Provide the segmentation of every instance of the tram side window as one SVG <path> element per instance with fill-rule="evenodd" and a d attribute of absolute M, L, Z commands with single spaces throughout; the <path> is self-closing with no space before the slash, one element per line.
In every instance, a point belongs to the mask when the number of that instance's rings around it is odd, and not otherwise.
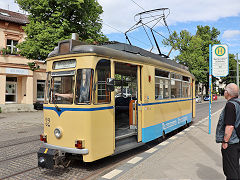
<path fill-rule="evenodd" d="M 95 90 L 95 103 L 109 103 L 111 100 L 110 95 L 111 93 L 107 91 L 106 82 L 107 82 L 107 78 L 108 78 L 112 77 L 110 75 L 111 72 L 110 67 L 110 61 L 108 60 L 104 60 L 104 59 L 99 61 L 96 67 L 96 76 L 97 74 L 95 81 L 96 85 Z"/>
<path fill-rule="evenodd" d="M 182 95 L 182 84 L 181 79 L 182 79 L 181 75 L 175 74 L 171 74 L 171 98 L 180 98 Z"/>
<path fill-rule="evenodd" d="M 191 93 L 190 95 L 190 78 L 188 77 L 183 76 L 182 88 L 183 90 L 183 97 L 190 97 Z"/>
<path fill-rule="evenodd" d="M 45 95 L 44 100 L 45 100 L 44 103 L 48 103 L 49 102 L 50 90 L 51 86 L 50 82 L 51 78 L 51 74 L 49 71 L 47 74 L 47 81 L 45 83 L 45 93 L 44 97 Z"/>
<path fill-rule="evenodd" d="M 91 69 L 78 69 L 77 72 L 76 89 L 75 95 L 76 95 L 75 99 L 75 103 L 78 104 L 90 104 L 91 102 L 91 94 L 92 84 L 93 70 Z"/>
<path fill-rule="evenodd" d="M 169 75 L 170 73 L 168 72 L 156 69 L 155 70 L 155 99 L 158 100 L 164 99 L 168 99 L 170 95 L 170 82 Z"/>

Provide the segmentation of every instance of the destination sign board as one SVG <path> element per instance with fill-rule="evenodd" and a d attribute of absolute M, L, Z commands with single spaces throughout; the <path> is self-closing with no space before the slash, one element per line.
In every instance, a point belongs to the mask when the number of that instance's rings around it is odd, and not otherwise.
<path fill-rule="evenodd" d="M 53 63 L 53 69 L 57 69 L 55 70 L 60 69 L 75 68 L 76 66 L 76 60 L 74 59 L 70 59 L 72 60 L 68 60 L 56 61 Z"/>
<path fill-rule="evenodd" d="M 215 77 L 224 77 L 228 75 L 229 73 L 229 63 L 228 46 L 226 45 L 222 45 L 223 44 L 219 45 L 214 45 L 212 48 L 212 75 Z"/>

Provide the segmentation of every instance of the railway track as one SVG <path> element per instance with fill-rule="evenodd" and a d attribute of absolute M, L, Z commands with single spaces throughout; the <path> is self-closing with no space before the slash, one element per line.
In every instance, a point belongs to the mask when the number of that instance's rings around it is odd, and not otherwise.
<path fill-rule="evenodd" d="M 27 142 L 23 141 L 20 143 L 16 143 L 12 142 L 4 146 L 1 146 L 0 157 L 0 179 L 14 179 L 18 178 L 23 179 L 40 179 L 69 179 L 66 176 L 70 179 L 90 179 L 95 176 L 115 166 L 129 158 L 137 154 L 142 152 L 150 147 L 152 145 L 147 145 L 137 149 L 129 151 L 128 153 L 115 156 L 111 156 L 92 163 L 86 163 L 79 161 L 75 161 L 71 164 L 69 168 L 60 168 L 53 170 L 40 170 L 37 166 L 37 151 L 40 145 L 39 141 L 33 141 Z M 8 150 L 16 151 L 18 152 L 14 154 Z"/>
<path fill-rule="evenodd" d="M 9 141 L 1 141 L 0 144 L 0 149 L 3 148 L 11 146 L 18 145 L 31 142 L 38 141 L 39 141 L 40 137 L 38 136 L 27 136 L 29 137 L 19 138 Z"/>
<path fill-rule="evenodd" d="M 39 140 L 39 136 L 31 136 L 29 137 L 15 139 L 11 141 L 1 142 L 0 145 L 0 179 L 49 179 L 87 179 L 87 180 L 96 178 L 103 173 L 115 167 L 131 158 L 136 155 L 153 147 L 158 144 L 161 140 L 151 142 L 139 148 L 128 151 L 128 152 L 117 155 L 104 158 L 92 163 L 85 163 L 81 161 L 75 161 L 71 163 L 69 168 L 60 168 L 53 170 L 40 170 L 37 165 L 37 152 L 42 142 Z M 166 135 L 165 139 L 170 137 L 177 133 L 169 133 L 171 134 Z"/>
<path fill-rule="evenodd" d="M 143 146 L 118 155 L 104 158 L 92 163 L 85 163 L 81 161 L 75 161 L 71 163 L 69 168 L 60 168 L 53 170 L 40 170 L 37 166 L 37 151 L 40 146 L 41 142 L 35 137 L 30 137 L 27 141 L 23 139 L 18 139 L 8 143 L 0 146 L 0 179 L 27 179 L 45 179 L 82 179 L 94 179 L 98 177 L 98 176 L 112 168 L 113 168 L 126 161 L 134 156 L 147 150 L 153 147 L 163 140 L 160 140 L 151 142 Z M 178 132 L 174 132 L 176 133 L 171 133 L 166 136 L 166 139 L 172 136 Z"/>

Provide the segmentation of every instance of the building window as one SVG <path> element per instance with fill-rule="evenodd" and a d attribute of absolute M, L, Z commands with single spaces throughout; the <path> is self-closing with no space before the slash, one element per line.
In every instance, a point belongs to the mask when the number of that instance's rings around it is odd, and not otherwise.
<path fill-rule="evenodd" d="M 166 71 L 158 70 L 160 69 L 155 69 L 155 98 L 156 100 L 167 99 L 170 97 L 170 81 L 169 77 L 170 73 Z"/>
<path fill-rule="evenodd" d="M 7 49 L 8 53 L 12 54 L 16 54 L 17 53 L 17 49 L 16 46 L 18 43 L 18 41 L 9 39 L 7 39 Z"/>
<path fill-rule="evenodd" d="M 5 97 L 6 99 L 5 98 L 6 103 L 16 103 L 17 101 L 17 77 L 6 77 L 6 88 Z"/>
<path fill-rule="evenodd" d="M 45 80 L 37 80 L 37 101 L 44 101 L 44 94 L 45 84 Z"/>

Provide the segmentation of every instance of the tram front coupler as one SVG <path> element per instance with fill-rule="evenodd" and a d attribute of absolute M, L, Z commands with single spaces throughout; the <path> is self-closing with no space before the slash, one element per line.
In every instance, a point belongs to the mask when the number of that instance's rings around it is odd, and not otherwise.
<path fill-rule="evenodd" d="M 68 167 L 71 161 L 72 160 L 67 160 L 65 153 L 58 150 L 46 148 L 43 148 L 41 147 L 38 152 L 38 167 L 43 168 L 49 169 L 53 169 L 60 166 Z"/>

